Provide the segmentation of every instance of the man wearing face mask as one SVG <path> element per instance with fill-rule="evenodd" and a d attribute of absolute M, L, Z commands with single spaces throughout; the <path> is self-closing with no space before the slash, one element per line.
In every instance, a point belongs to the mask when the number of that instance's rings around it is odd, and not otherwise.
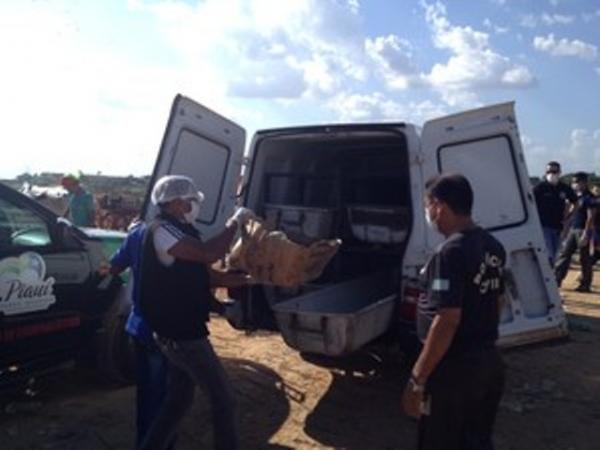
<path fill-rule="evenodd" d="M 195 384 L 204 389 L 211 402 L 215 449 L 239 449 L 232 391 L 227 376 L 209 340 L 207 324 L 210 311 L 224 312 L 224 308 L 213 296 L 209 288 L 217 286 L 234 287 L 250 283 L 247 275 L 219 273 L 209 267 L 226 255 L 237 232 L 254 214 L 246 208 L 238 208 L 221 233 L 206 242 L 202 241 L 197 230 L 193 225 L 198 216 L 203 198 L 189 177 L 173 175 L 160 178 L 152 190 L 152 201 L 161 210 L 155 221 L 148 224 L 143 243 L 141 270 L 140 299 L 141 312 L 153 331 L 156 343 L 168 361 L 168 379 L 165 399 L 139 449 L 164 449 L 172 440 L 182 419 L 192 405 Z"/>
<path fill-rule="evenodd" d="M 577 202 L 577 197 L 572 189 L 566 184 L 560 181 L 561 169 L 560 165 L 557 161 L 552 161 L 547 164 L 544 179 L 539 184 L 534 187 L 534 194 L 551 267 L 553 267 L 560 244 L 560 238 L 569 204 L 573 205 Z"/>
<path fill-rule="evenodd" d="M 473 193 L 467 178 L 459 174 L 439 176 L 427 182 L 424 202 L 427 219 L 431 226 L 446 238 L 428 262 L 422 272 L 426 276 L 427 294 L 419 299 L 417 314 L 417 330 L 423 346 L 403 394 L 403 406 L 406 414 L 419 419 L 418 446 L 419 450 L 491 450 L 493 427 L 504 384 L 504 366 L 495 344 L 498 334 L 500 299 L 504 286 L 502 277 L 506 256 L 503 246 L 489 233 L 475 224 L 471 216 Z"/>
<path fill-rule="evenodd" d="M 577 202 L 572 213 L 572 224 L 561 245 L 555 268 L 555 275 L 559 287 L 569 271 L 572 255 L 578 250 L 581 270 L 580 284 L 576 287 L 576 291 L 583 292 L 590 292 L 592 279 L 592 261 L 590 251 L 590 241 L 592 237 L 594 227 L 595 211 L 595 200 L 588 188 L 588 175 L 584 172 L 579 172 L 573 175 L 572 183 L 572 187 L 577 196 Z"/>

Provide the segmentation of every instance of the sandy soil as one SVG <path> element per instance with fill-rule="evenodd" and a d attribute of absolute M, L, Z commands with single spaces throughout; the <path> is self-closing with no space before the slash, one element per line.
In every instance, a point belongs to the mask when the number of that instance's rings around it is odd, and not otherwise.
<path fill-rule="evenodd" d="M 279 336 L 267 334 L 246 335 L 233 330 L 221 320 L 214 320 L 211 325 L 213 343 L 223 360 L 235 388 L 241 418 L 241 435 L 246 449 L 406 449 L 415 448 L 416 423 L 401 415 L 399 401 L 407 367 L 398 355 L 386 354 L 382 359 L 366 352 L 333 364 L 314 364 L 286 346 Z M 508 383 L 499 414 L 495 436 L 497 449 L 542 449 L 579 450 L 600 448 L 600 274 L 593 294 L 573 293 L 574 274 L 570 274 L 562 291 L 571 327 L 571 337 L 568 341 L 512 350 L 505 353 L 508 369 Z M 117 389 L 101 384 L 94 373 L 81 369 L 60 372 L 39 382 L 34 396 L 17 393 L 0 395 L 0 449 L 66 449 L 99 450 L 133 448 L 134 428 L 134 389 L 130 387 Z M 198 391 L 192 412 L 186 420 L 179 438 L 179 449 L 211 448 L 210 410 L 203 394 Z"/>

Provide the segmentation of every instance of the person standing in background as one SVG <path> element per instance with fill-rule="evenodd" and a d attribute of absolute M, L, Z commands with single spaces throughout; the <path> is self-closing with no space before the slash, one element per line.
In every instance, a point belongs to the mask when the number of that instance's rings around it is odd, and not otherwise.
<path fill-rule="evenodd" d="M 146 225 L 143 221 L 135 221 L 130 225 L 127 236 L 120 247 L 111 259 L 111 273 L 116 276 L 128 268 L 131 270 L 132 294 L 132 307 L 125 326 L 126 332 L 132 337 L 135 355 L 136 401 L 136 449 L 140 446 L 146 434 L 157 415 L 164 401 L 166 390 L 167 372 L 168 362 L 154 341 L 151 330 L 140 310 L 140 279 L 142 246 Z M 173 448 L 174 435 L 170 442 L 169 448 Z"/>
<path fill-rule="evenodd" d="M 590 243 L 594 227 L 596 204 L 595 206 L 594 198 L 588 187 L 588 175 L 584 172 L 578 172 L 573 176 L 571 188 L 575 191 L 578 199 L 572 215 L 573 217 L 571 225 L 561 245 L 560 250 L 555 267 L 555 274 L 558 286 L 560 287 L 568 272 L 573 254 L 578 250 L 581 270 L 580 284 L 574 289 L 579 292 L 590 292 L 592 279 L 592 259 L 590 251 Z"/>
<path fill-rule="evenodd" d="M 83 227 L 93 227 L 95 224 L 95 206 L 93 196 L 81 186 L 79 177 L 72 174 L 65 174 L 61 180 L 61 184 L 69 193 L 69 206 L 67 216 L 72 223 L 76 226 Z"/>
<path fill-rule="evenodd" d="M 569 205 L 574 205 L 577 201 L 577 197 L 575 193 L 567 184 L 560 181 L 561 171 L 561 167 L 559 163 L 555 161 L 550 161 L 546 166 L 544 179 L 534 187 L 534 195 L 542 228 L 551 267 L 554 266 L 555 259 L 559 249 L 564 222 L 569 210 Z"/>

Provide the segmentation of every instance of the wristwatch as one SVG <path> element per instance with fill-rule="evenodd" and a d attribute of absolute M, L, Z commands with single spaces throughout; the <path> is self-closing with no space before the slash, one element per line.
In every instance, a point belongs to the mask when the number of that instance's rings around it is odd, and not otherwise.
<path fill-rule="evenodd" d="M 409 382 L 412 392 L 419 393 L 420 393 L 424 392 L 425 388 L 425 384 L 420 384 L 414 376 L 415 375 L 411 375 L 409 381 Z"/>

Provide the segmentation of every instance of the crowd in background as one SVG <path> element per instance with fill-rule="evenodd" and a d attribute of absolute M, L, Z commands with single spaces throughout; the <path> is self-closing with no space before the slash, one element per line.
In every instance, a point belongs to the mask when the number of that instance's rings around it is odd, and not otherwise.
<path fill-rule="evenodd" d="M 600 214 L 596 214 L 600 206 L 600 198 L 597 186 L 590 187 L 588 174 L 584 172 L 577 172 L 570 178 L 570 185 L 560 179 L 562 174 L 560 164 L 554 160 L 547 164 L 544 179 L 534 187 L 534 193 L 547 250 L 550 263 L 554 271 L 559 288 L 568 272 L 572 258 L 577 253 L 579 258 L 580 270 L 576 291 L 583 292 L 590 292 L 593 278 L 593 266 L 600 257 Z"/>

